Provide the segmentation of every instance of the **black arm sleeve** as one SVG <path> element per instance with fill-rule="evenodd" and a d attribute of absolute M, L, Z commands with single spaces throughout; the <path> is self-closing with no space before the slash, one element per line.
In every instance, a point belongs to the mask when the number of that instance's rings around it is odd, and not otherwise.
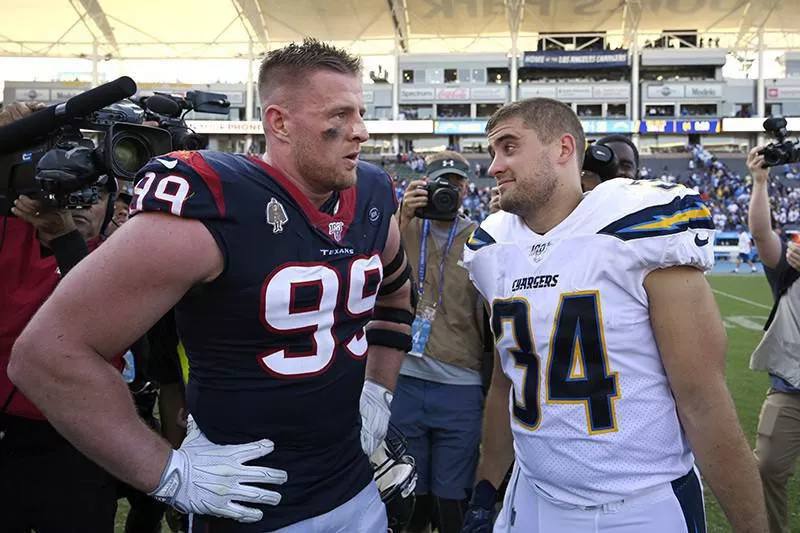
<path fill-rule="evenodd" d="M 787 242 L 782 239 L 781 246 L 781 253 L 779 261 L 774 268 L 771 268 L 764 266 L 764 273 L 772 292 L 774 301 L 778 300 L 782 291 L 782 282 L 792 268 L 789 264 L 786 258 L 787 246 Z"/>
<path fill-rule="evenodd" d="M 62 276 L 64 276 L 85 257 L 89 254 L 88 246 L 77 229 L 69 233 L 52 240 L 50 246 L 55 257 Z"/>
<path fill-rule="evenodd" d="M 171 310 L 151 328 L 147 334 L 150 346 L 150 358 L 148 362 L 148 372 L 150 376 L 161 384 L 172 384 L 183 383 L 182 372 L 177 351 L 179 341 L 174 316 L 175 311 Z"/>
<path fill-rule="evenodd" d="M 800 272 L 789 265 L 786 255 L 787 245 L 786 241 L 782 241 L 781 258 L 773 270 L 765 266 L 764 271 L 774 297 L 774 303 L 764 327 L 764 331 L 768 330 L 775 316 L 781 297 L 786 293 L 790 286 L 800 278 Z"/>

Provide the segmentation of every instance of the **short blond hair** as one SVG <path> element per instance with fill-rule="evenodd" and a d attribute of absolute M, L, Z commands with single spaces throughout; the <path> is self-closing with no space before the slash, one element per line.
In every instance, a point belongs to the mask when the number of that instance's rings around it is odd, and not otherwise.
<path fill-rule="evenodd" d="M 268 52 L 260 64 L 257 88 L 260 101 L 263 105 L 272 91 L 278 86 L 291 87 L 307 79 L 309 75 L 317 71 L 324 70 L 350 75 L 360 79 L 362 66 L 361 59 L 345 50 L 312 38 L 306 37 L 300 44 L 292 43 L 282 48 Z"/>
<path fill-rule="evenodd" d="M 546 144 L 550 144 L 564 134 L 570 134 L 575 140 L 575 144 L 578 167 L 582 168 L 586 145 L 585 134 L 580 120 L 570 106 L 554 99 L 537 97 L 506 104 L 493 113 L 486 124 L 486 133 L 489 134 L 501 123 L 513 118 L 520 117 L 525 128 L 533 130 L 541 141 Z"/>

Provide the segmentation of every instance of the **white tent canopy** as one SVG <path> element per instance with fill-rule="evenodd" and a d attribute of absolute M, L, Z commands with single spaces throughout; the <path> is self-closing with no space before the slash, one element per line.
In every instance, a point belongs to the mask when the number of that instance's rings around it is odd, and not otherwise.
<path fill-rule="evenodd" d="M 400 0 L 72 0 L 3 0 L 4 14 L 0 22 L 0 56 L 74 57 L 127 59 L 146 58 L 248 58 L 307 35 L 347 45 L 361 55 L 392 53 L 397 42 L 401 51 L 422 52 L 474 49 L 474 42 L 493 43 L 493 50 L 510 50 L 510 35 L 516 30 L 522 38 L 544 32 L 614 32 L 619 35 L 684 29 L 738 34 L 737 43 L 760 27 L 770 31 L 796 33 L 800 28 L 800 11 L 796 0 Z M 442 42 L 455 43 L 443 48 Z"/>

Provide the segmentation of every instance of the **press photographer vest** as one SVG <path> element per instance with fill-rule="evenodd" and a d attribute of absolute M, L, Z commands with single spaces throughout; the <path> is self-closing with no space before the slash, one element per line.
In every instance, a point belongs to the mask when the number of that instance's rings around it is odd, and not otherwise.
<path fill-rule="evenodd" d="M 794 274 L 794 280 L 786 289 L 782 290 L 768 322 L 766 333 L 752 355 L 750 363 L 750 369 L 758 371 L 766 371 L 783 379 L 795 388 L 800 388 L 800 283 L 796 282 L 797 278 Z"/>
<path fill-rule="evenodd" d="M 476 371 L 481 371 L 481 359 L 483 351 L 483 323 L 479 305 L 479 296 L 461 262 L 464 246 L 477 224 L 471 223 L 456 234 L 444 267 L 444 286 L 442 294 L 442 304 L 437 307 L 431 327 L 430 334 L 424 354 L 443 362 Z M 437 246 L 429 233 L 428 238 L 424 293 L 417 307 L 418 311 L 437 302 L 441 283 L 439 272 L 444 247 Z M 415 279 L 419 271 L 422 230 L 422 220 L 414 217 L 402 232 L 402 239 Z"/>

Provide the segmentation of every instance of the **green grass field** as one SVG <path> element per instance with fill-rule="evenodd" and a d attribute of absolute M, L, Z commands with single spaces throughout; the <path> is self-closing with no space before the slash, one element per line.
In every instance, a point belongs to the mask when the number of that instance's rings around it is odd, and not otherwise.
<path fill-rule="evenodd" d="M 713 289 L 725 323 L 729 341 L 727 371 L 728 384 L 734 398 L 742 425 L 750 443 L 754 445 L 759 412 L 768 386 L 768 378 L 765 374 L 755 373 L 749 370 L 749 356 L 763 335 L 761 329 L 771 307 L 771 294 L 763 274 L 743 274 L 733 275 L 719 274 L 708 277 Z M 712 494 L 706 490 L 709 533 L 726 533 L 732 531 Z M 800 533 L 800 476 L 795 476 L 790 484 L 790 495 L 791 531 Z M 122 532 L 127 505 L 121 502 L 117 523 L 117 532 Z M 162 531 L 169 531 L 165 524 Z"/>
<path fill-rule="evenodd" d="M 749 356 L 762 337 L 761 327 L 768 316 L 772 300 L 768 285 L 763 275 L 738 274 L 726 275 L 721 274 L 708 276 L 725 323 L 728 339 L 727 380 L 737 408 L 741 423 L 750 443 L 754 447 L 759 411 L 770 381 L 765 374 L 749 371 Z M 707 502 L 709 533 L 723 533 L 731 530 L 713 496 L 707 489 L 706 494 Z M 795 475 L 790 484 L 790 497 L 791 531 L 800 533 L 800 478 Z"/>

